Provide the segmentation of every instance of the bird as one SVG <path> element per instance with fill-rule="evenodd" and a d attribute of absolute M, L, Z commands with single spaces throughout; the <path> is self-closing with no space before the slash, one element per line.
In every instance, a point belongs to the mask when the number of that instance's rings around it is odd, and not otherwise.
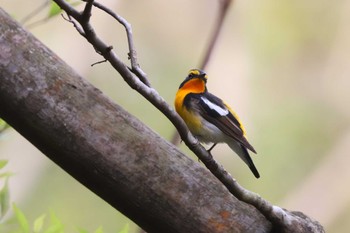
<path fill-rule="evenodd" d="M 208 91 L 206 84 L 207 84 L 208 77 L 206 73 L 199 69 L 191 69 L 185 79 L 180 85 L 175 97 L 175 110 L 182 118 L 193 135 L 203 144 L 214 143 L 207 152 L 211 153 L 211 150 L 219 143 L 226 143 L 248 166 L 256 178 L 260 178 L 260 175 L 254 164 L 252 159 L 249 154 L 248 150 L 256 154 L 256 151 L 250 143 L 248 142 L 245 129 L 239 118 L 229 105 L 228 105 L 221 99 Z"/>

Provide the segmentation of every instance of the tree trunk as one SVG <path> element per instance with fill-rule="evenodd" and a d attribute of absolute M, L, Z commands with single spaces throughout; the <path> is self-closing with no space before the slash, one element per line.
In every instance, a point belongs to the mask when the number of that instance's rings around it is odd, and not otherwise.
<path fill-rule="evenodd" d="M 23 29 L 0 9 L 0 116 L 48 157 L 76 179 L 148 232 L 192 232 L 224 233 L 231 232 L 271 232 L 272 225 L 253 207 L 236 199 L 209 171 L 190 159 L 108 98 L 96 88 L 80 77 L 56 55 Z"/>

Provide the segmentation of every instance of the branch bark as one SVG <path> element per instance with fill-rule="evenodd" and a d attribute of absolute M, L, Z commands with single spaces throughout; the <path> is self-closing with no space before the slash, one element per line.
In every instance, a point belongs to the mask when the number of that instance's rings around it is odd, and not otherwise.
<path fill-rule="evenodd" d="M 97 89 L 80 77 L 53 53 L 8 17 L 4 12 L 0 10 L 0 52 L 0 76 L 1 80 L 0 91 L 0 116 L 46 155 L 76 179 L 149 232 L 270 232 L 271 224 L 252 206 L 240 201 L 230 194 L 227 190 L 209 171 L 180 153 L 176 148 L 168 143 L 120 107 L 112 102 Z"/>

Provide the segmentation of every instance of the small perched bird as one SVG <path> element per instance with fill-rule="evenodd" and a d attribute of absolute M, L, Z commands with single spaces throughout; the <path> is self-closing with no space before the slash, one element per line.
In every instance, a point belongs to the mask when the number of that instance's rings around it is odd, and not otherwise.
<path fill-rule="evenodd" d="M 226 143 L 246 163 L 256 178 L 259 178 L 260 176 L 248 152 L 248 148 L 251 152 L 257 153 L 247 139 L 245 130 L 241 122 L 235 113 L 223 100 L 208 92 L 206 85 L 207 81 L 207 77 L 206 73 L 198 69 L 191 69 L 188 75 L 180 85 L 175 97 L 175 107 L 177 112 L 183 119 L 194 136 L 200 141 L 204 143 L 214 143 L 212 147 L 207 151 L 210 152 L 217 143 Z"/>

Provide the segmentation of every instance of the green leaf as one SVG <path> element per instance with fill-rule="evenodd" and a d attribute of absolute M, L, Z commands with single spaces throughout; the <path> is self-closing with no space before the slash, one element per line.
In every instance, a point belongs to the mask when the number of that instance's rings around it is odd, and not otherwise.
<path fill-rule="evenodd" d="M 61 13 L 62 11 L 62 9 L 53 1 L 52 0 L 50 7 L 48 15 L 48 19 L 49 18 L 53 17 Z M 72 6 L 76 6 L 82 3 L 81 1 L 77 1 L 79 2 L 75 2 L 71 3 Z M 67 2 L 71 2 L 72 1 L 68 0 Z"/>
<path fill-rule="evenodd" d="M 10 127 L 5 121 L 0 118 L 0 133 L 4 131 L 5 130 Z"/>
<path fill-rule="evenodd" d="M 0 219 L 2 219 L 6 214 L 10 207 L 10 201 L 9 192 L 8 183 L 8 179 L 6 176 L 5 181 L 5 183 L 1 190 L 0 191 Z"/>
<path fill-rule="evenodd" d="M 53 211 L 50 211 L 50 220 L 52 224 L 58 224 L 62 225 L 62 223 L 61 222 Z"/>
<path fill-rule="evenodd" d="M 0 169 L 4 168 L 7 164 L 9 162 L 6 160 L 0 160 Z"/>
<path fill-rule="evenodd" d="M 81 233 L 90 233 L 86 230 L 81 228 L 78 228 L 78 232 Z"/>
<path fill-rule="evenodd" d="M 103 233 L 103 229 L 101 225 L 100 227 L 95 230 L 94 233 Z"/>
<path fill-rule="evenodd" d="M 44 214 L 42 215 L 36 219 L 35 218 L 33 229 L 34 233 L 38 233 L 42 231 L 44 223 L 44 222 L 46 215 Z"/>
<path fill-rule="evenodd" d="M 10 172 L 6 172 L 4 173 L 0 173 L 0 178 L 5 178 L 3 177 L 7 178 L 13 175 L 14 174 Z"/>
<path fill-rule="evenodd" d="M 50 7 L 50 9 L 48 15 L 49 18 L 57 15 L 61 13 L 62 11 L 62 9 L 53 1 L 52 0 Z"/>
<path fill-rule="evenodd" d="M 14 204 L 13 205 L 13 209 L 18 222 L 19 222 L 21 230 L 22 233 L 30 233 L 30 229 L 29 226 L 28 221 L 22 211 Z"/>
<path fill-rule="evenodd" d="M 48 228 L 45 232 L 46 233 L 63 233 L 64 227 L 64 226 L 61 222 L 57 217 L 53 211 L 50 211 L 50 226 Z"/>
<path fill-rule="evenodd" d="M 54 224 L 54 225 L 49 226 L 45 231 L 44 233 L 61 233 L 65 232 L 62 230 L 64 229 L 63 225 Z"/>
<path fill-rule="evenodd" d="M 5 127 L 7 124 L 4 120 L 0 118 L 0 128 Z"/>
<path fill-rule="evenodd" d="M 117 232 L 120 233 L 128 233 L 129 231 L 129 224 L 126 224 L 121 231 Z"/>

